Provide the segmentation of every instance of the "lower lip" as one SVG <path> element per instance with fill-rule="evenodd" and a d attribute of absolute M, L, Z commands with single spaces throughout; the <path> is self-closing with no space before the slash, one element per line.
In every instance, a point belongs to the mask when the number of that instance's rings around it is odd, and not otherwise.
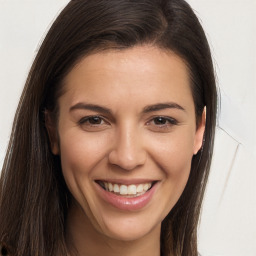
<path fill-rule="evenodd" d="M 105 190 L 97 183 L 96 184 L 97 190 L 102 199 L 116 208 L 127 211 L 134 211 L 139 210 L 146 206 L 151 200 L 156 190 L 158 183 L 154 184 L 154 186 L 149 190 L 147 192 L 140 196 L 129 198 L 123 197 L 125 196 L 120 196 Z"/>

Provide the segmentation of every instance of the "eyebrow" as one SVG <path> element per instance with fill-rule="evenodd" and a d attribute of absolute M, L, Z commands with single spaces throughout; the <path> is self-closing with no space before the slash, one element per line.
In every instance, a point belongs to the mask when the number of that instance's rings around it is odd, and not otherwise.
<path fill-rule="evenodd" d="M 70 108 L 69 112 L 79 109 L 84 109 L 102 113 L 106 115 L 112 115 L 112 111 L 109 108 L 94 104 L 90 104 L 84 103 L 81 102 L 76 104 Z M 186 112 L 184 108 L 178 104 L 173 102 L 169 102 L 167 103 L 160 103 L 152 105 L 147 105 L 149 106 L 144 107 L 142 113 L 146 113 L 153 112 L 165 109 L 174 109 L 181 110 L 185 112 Z"/>
<path fill-rule="evenodd" d="M 70 108 L 70 112 L 78 109 L 82 109 L 91 110 L 93 111 L 102 113 L 108 115 L 112 115 L 112 111 L 108 108 L 101 106 L 93 104 L 79 103 L 76 104 Z"/>
<path fill-rule="evenodd" d="M 166 103 L 162 103 L 151 105 L 145 107 L 144 106 L 143 113 L 147 113 L 161 110 L 166 109 L 176 109 L 181 110 L 185 112 L 186 112 L 184 108 L 178 104 L 173 102 L 170 102 Z"/>

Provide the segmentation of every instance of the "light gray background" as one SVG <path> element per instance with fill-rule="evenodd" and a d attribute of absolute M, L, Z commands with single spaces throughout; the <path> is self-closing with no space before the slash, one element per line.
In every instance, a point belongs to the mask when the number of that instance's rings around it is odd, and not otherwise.
<path fill-rule="evenodd" d="M 214 159 L 204 204 L 199 231 L 199 251 L 204 256 L 256 256 L 256 250 L 256 124 L 256 23 L 255 19 L 256 9 L 256 0 L 188 0 L 199 17 L 206 32 L 212 49 L 219 86 L 221 90 L 221 106 L 214 155 Z M 2 165 L 10 133 L 13 118 L 27 74 L 38 47 L 53 20 L 68 1 L 64 0 L 0 0 L 0 151 L 0 168 Z"/>

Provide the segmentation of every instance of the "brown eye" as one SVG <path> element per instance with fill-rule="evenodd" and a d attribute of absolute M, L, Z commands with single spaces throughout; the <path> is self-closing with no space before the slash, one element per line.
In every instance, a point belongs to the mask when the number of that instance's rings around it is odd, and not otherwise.
<path fill-rule="evenodd" d="M 156 116 L 152 118 L 151 118 L 146 124 L 149 130 L 154 131 L 152 132 L 157 132 L 162 133 L 174 131 L 173 130 L 176 125 L 178 125 L 178 121 L 175 119 L 171 117 L 161 116 Z"/>
<path fill-rule="evenodd" d="M 80 125 L 88 125 L 95 126 L 103 124 L 104 122 L 103 118 L 102 118 L 99 116 L 90 116 L 82 118 L 79 122 Z"/>
<path fill-rule="evenodd" d="M 173 125 L 177 124 L 177 121 L 175 119 L 168 117 L 163 117 L 159 116 L 159 117 L 152 118 L 154 119 L 152 120 L 154 124 L 160 126 L 169 125 Z"/>
<path fill-rule="evenodd" d="M 161 117 L 158 117 L 154 118 L 153 122 L 154 120 L 154 124 L 159 125 L 164 125 L 168 122 L 167 121 L 165 118 Z"/>
<path fill-rule="evenodd" d="M 110 122 L 106 121 L 107 120 L 103 117 L 95 115 L 96 116 L 89 116 L 83 117 L 83 118 L 79 120 L 78 124 L 83 130 L 93 132 L 105 130 L 107 128 L 111 127 L 111 126 Z"/>
<path fill-rule="evenodd" d="M 91 116 L 93 117 L 89 117 L 87 120 L 87 122 L 91 124 L 92 125 L 97 125 L 101 124 L 103 120 L 98 116 Z"/>

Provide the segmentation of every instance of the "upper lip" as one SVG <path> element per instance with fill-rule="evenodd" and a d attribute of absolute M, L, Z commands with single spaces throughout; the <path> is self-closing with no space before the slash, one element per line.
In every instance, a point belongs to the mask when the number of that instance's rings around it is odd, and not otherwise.
<path fill-rule="evenodd" d="M 133 185 L 139 184 L 150 183 L 156 182 L 159 180 L 153 179 L 155 180 L 151 179 L 128 179 L 130 180 L 124 179 L 98 179 L 94 181 L 96 182 L 100 182 L 98 181 L 105 182 L 115 184 Z"/>

